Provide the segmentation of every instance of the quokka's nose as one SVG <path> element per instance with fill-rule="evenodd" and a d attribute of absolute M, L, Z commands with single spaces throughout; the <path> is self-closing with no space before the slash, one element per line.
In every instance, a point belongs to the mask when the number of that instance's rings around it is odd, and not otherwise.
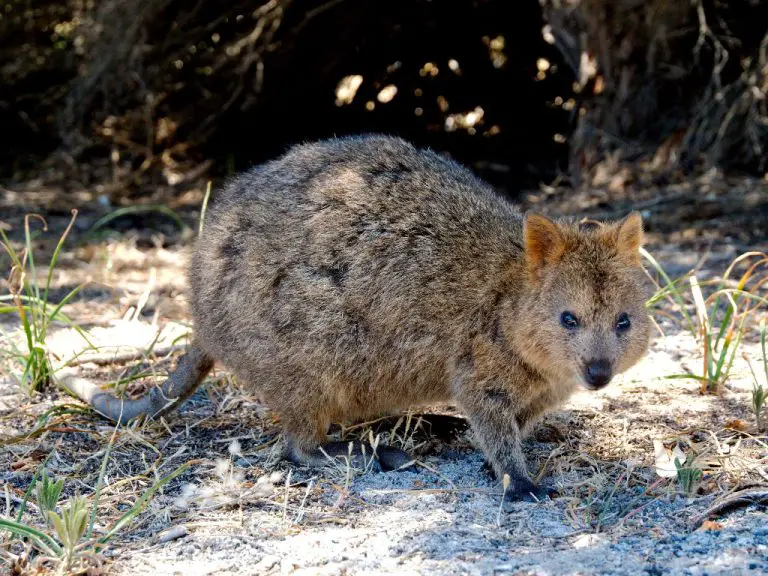
<path fill-rule="evenodd" d="M 610 361 L 603 359 L 598 360 L 592 360 L 588 362 L 585 367 L 585 380 L 589 387 L 593 389 L 598 389 L 603 387 L 608 384 L 612 377 L 612 371 Z"/>

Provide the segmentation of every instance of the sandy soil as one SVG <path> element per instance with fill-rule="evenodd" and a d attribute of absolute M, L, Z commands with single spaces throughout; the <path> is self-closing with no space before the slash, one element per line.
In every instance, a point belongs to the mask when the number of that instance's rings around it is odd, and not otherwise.
<path fill-rule="evenodd" d="M 339 465 L 320 470 L 298 468 L 278 459 L 282 440 L 276 423 L 252 393 L 221 370 L 178 412 L 159 422 L 129 427 L 116 436 L 104 480 L 95 532 L 103 532 L 155 482 L 187 462 L 187 469 L 158 492 L 138 519 L 119 533 L 101 553 L 103 573 L 114 574 L 768 574 L 768 518 L 764 499 L 768 482 L 768 437 L 757 433 L 750 405 L 753 380 L 746 357 L 756 366 L 760 357 L 755 332 L 749 331 L 728 383 L 720 396 L 700 395 L 697 381 L 667 377 L 699 369 L 702 359 L 692 335 L 682 329 L 669 305 L 661 305 L 655 315 L 663 331 L 644 360 L 602 392 L 579 392 L 561 409 L 549 415 L 526 444 L 531 470 L 554 481 L 559 493 L 551 501 L 502 505 L 501 487 L 487 475 L 469 429 L 433 435 L 416 426 L 418 416 L 395 426 L 394 419 L 379 427 L 381 440 L 409 448 L 422 464 L 417 472 L 382 472 Z M 188 331 L 183 271 L 187 244 L 171 232 L 162 237 L 139 230 L 67 251 L 54 280 L 59 294 L 87 279 L 92 284 L 66 309 L 105 354 L 145 351 L 160 331 L 155 354 L 121 362 L 82 361 L 81 372 L 103 382 L 140 374 L 129 386 L 139 389 L 163 379 Z M 19 390 L 6 366 L 0 377 L 0 465 L 9 507 L 14 514 L 36 468 L 49 455 L 48 470 L 67 479 L 64 495 L 92 493 L 113 427 L 54 390 L 31 399 Z M 704 252 L 700 245 L 656 235 L 649 248 L 673 276 L 698 265 Z M 715 278 L 740 250 L 737 241 L 712 242 L 698 276 Z M 687 494 L 677 478 L 663 477 L 675 446 L 703 473 Z M 83 347 L 82 340 L 70 329 L 58 325 L 47 340 L 48 348 L 64 358 Z M 710 514 L 704 513 L 738 491 L 753 490 L 754 501 Z M 5 347 L 15 336 L 17 318 L 0 315 Z M 31 507 L 24 521 L 40 526 L 40 516 Z"/>

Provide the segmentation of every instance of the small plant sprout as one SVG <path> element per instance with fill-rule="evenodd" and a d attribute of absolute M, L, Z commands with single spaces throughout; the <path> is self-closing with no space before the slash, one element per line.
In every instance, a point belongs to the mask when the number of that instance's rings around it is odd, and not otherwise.
<path fill-rule="evenodd" d="M 661 440 L 655 438 L 653 442 L 656 474 L 661 478 L 676 479 L 683 493 L 689 496 L 693 495 L 703 474 L 699 464 L 694 462 L 696 457 L 692 450 L 687 454 L 683 451 L 677 441 L 671 449 L 664 446 Z"/>
<path fill-rule="evenodd" d="M 694 494 L 703 475 L 702 470 L 694 464 L 695 455 L 691 452 L 687 456 L 682 464 L 678 458 L 673 459 L 676 469 L 678 482 L 683 493 L 690 497 Z"/>
<path fill-rule="evenodd" d="M 654 438 L 653 443 L 655 466 L 655 470 L 657 475 L 662 478 L 676 478 L 678 475 L 678 467 L 674 462 L 686 461 L 687 457 L 678 444 L 676 442 L 671 450 L 665 447 L 662 441 Z"/>
<path fill-rule="evenodd" d="M 752 402 L 752 407 L 755 418 L 758 433 L 762 432 L 762 414 L 768 395 L 764 386 L 760 383 L 756 374 L 748 357 L 744 356 L 748 364 L 753 377 Z M 766 349 L 766 319 L 764 318 L 759 322 L 759 327 L 761 354 L 765 381 L 768 383 L 768 355 Z"/>
<path fill-rule="evenodd" d="M 755 417 L 757 431 L 762 433 L 762 420 L 761 415 L 764 407 L 766 396 L 765 390 L 762 385 L 756 384 L 752 392 L 752 405 Z"/>
<path fill-rule="evenodd" d="M 68 501 L 66 505 L 62 507 L 61 516 L 49 510 L 47 514 L 50 521 L 53 525 L 56 536 L 63 546 L 62 567 L 68 571 L 76 557 L 77 546 L 86 531 L 88 516 L 88 503 L 86 498 L 82 496 L 76 496 Z"/>
<path fill-rule="evenodd" d="M 89 501 L 87 497 L 80 495 L 70 498 L 60 508 L 60 514 L 54 510 L 64 484 L 63 479 L 52 481 L 44 470 L 36 490 L 37 501 L 47 525 L 47 533 L 21 521 L 21 513 L 16 521 L 0 517 L 0 529 L 29 542 L 36 553 L 35 564 L 50 563 L 56 566 L 57 570 L 56 574 L 69 574 L 75 563 L 86 559 L 97 560 L 100 548 L 134 520 L 143 511 L 154 494 L 166 484 L 187 470 L 189 463 L 185 463 L 150 487 L 131 507 L 112 523 L 111 527 L 101 537 L 95 537 L 88 533 L 88 521 Z M 98 500 L 94 494 L 93 507 L 98 506 Z"/>
<path fill-rule="evenodd" d="M 36 501 L 49 528 L 52 528 L 49 512 L 55 512 L 64 483 L 63 478 L 55 481 L 48 476 L 47 470 L 43 469 L 41 477 L 36 486 Z"/>

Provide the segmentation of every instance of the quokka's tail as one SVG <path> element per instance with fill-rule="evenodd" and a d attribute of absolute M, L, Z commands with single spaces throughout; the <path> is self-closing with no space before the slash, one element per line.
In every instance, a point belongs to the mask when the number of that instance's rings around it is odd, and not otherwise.
<path fill-rule="evenodd" d="M 94 383 L 76 375 L 73 367 L 61 370 L 55 376 L 55 381 L 73 395 L 85 402 L 96 411 L 113 421 L 123 424 L 138 417 L 157 417 L 175 410 L 194 392 L 213 367 L 215 360 L 193 345 L 179 360 L 175 369 L 162 386 L 153 388 L 142 397 L 135 399 L 121 399 L 109 392 L 103 390 Z"/>

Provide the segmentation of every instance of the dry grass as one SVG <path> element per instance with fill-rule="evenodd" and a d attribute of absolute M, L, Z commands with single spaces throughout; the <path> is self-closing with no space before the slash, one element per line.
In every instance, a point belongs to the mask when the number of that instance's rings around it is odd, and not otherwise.
<path fill-rule="evenodd" d="M 542 3 L 549 27 L 548 35 L 575 73 L 577 92 L 585 92 L 585 104 L 571 141 L 571 176 L 578 182 L 595 185 L 602 169 L 597 165 L 607 157 L 642 158 L 647 170 L 676 179 L 696 165 L 765 168 L 765 159 L 768 77 L 768 30 L 740 28 L 740 23 L 754 17 L 745 3 L 669 2 L 658 0 L 647 2 L 603 0 L 548 0 Z M 624 170 L 633 170 L 624 163 Z"/>
<path fill-rule="evenodd" d="M 48 525 L 32 485 L 44 470 L 65 481 L 57 510 L 81 494 L 91 527 L 83 534 L 69 559 L 49 559 L 3 530 L 0 551 L 7 562 L 52 573 L 68 563 L 71 570 L 107 570 L 109 555 L 138 541 L 166 542 L 203 527 L 241 529 L 254 514 L 263 520 L 272 535 L 296 533 L 329 524 L 347 525 L 358 512 L 376 505 L 354 488 L 371 474 L 371 462 L 356 468 L 351 460 L 331 463 L 321 471 L 292 467 L 280 459 L 282 440 L 278 421 L 243 387 L 218 371 L 179 413 L 164 419 L 115 428 L 71 399 L 45 390 L 44 395 L 20 396 L 7 387 L 0 396 L 15 398 L 0 413 L 0 457 L 6 470 L 4 518 L 16 520 L 61 542 Z M 752 424 L 750 376 L 742 352 L 756 364 L 763 362 L 751 322 L 765 315 L 765 307 L 750 310 L 750 323 L 738 324 L 745 335 L 734 345 L 739 349 L 717 395 L 702 395 L 688 380 L 664 378 L 685 363 L 700 363 L 703 349 L 690 283 L 678 282 L 650 303 L 660 326 L 671 335 L 664 339 L 682 358 L 673 362 L 662 348 L 605 397 L 582 396 L 538 428 L 527 448 L 536 478 L 554 478 L 572 536 L 583 533 L 623 534 L 644 529 L 661 506 L 684 497 L 690 503 L 678 517 L 668 519 L 670 530 L 685 530 L 685 522 L 701 522 L 727 504 L 761 497 L 759 492 L 742 490 L 768 483 L 768 437 Z M 63 359 L 75 356 L 84 374 L 100 381 L 144 387 L 158 381 L 171 367 L 178 341 L 188 330 L 162 318 L 162 303 L 172 300 L 164 277 L 151 286 L 159 295 L 151 321 L 140 312 L 152 297 L 145 288 L 123 296 L 125 312 L 113 331 L 91 327 L 87 354 L 79 354 L 66 325 L 51 330 L 48 352 Z M 342 439 L 362 438 L 392 444 L 412 452 L 429 481 L 416 480 L 409 486 L 390 485 L 369 490 L 370 494 L 492 495 L 500 507 L 504 489 L 480 473 L 470 486 L 445 469 L 448 461 L 474 452 L 470 436 L 450 406 L 429 410 L 434 419 L 413 411 L 385 419 L 342 427 L 334 432 Z M 749 275 L 757 284 L 747 284 L 743 270 L 733 285 L 725 276 L 712 283 L 715 289 L 758 295 L 766 287 L 758 275 Z M 723 321 L 723 307 L 713 306 L 710 316 L 732 327 L 742 308 Z M 88 304 L 109 313 L 116 308 L 109 299 Z M 24 336 L 7 326 L 8 337 Z M 494 520 L 502 527 L 506 517 L 499 513 Z M 83 306 L 73 300 L 64 310 Z M 690 320 L 693 331 L 684 331 Z"/>

